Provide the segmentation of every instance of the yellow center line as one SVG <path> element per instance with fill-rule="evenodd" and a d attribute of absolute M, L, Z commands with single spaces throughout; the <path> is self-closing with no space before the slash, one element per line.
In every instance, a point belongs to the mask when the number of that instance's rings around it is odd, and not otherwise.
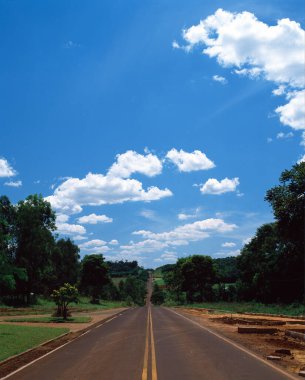
<path fill-rule="evenodd" d="M 148 378 L 148 359 L 149 341 L 149 319 L 150 317 L 149 310 L 148 308 L 147 318 L 146 337 L 145 344 L 144 361 L 142 375 L 142 380 L 147 380 Z"/>
<path fill-rule="evenodd" d="M 156 360 L 155 347 L 153 331 L 152 317 L 151 312 L 151 307 L 150 309 L 150 324 L 151 342 L 151 346 L 152 364 L 152 380 L 157 380 L 157 373 Z"/>
<path fill-rule="evenodd" d="M 157 380 L 157 373 L 156 360 L 155 345 L 153 331 L 152 317 L 151 308 L 152 307 L 148 306 L 147 317 L 146 337 L 145 344 L 144 360 L 142 374 L 142 380 L 148 380 L 148 366 L 149 354 L 149 350 L 150 348 L 151 358 L 151 380 Z M 150 342 L 150 346 L 149 348 L 149 344 Z"/>

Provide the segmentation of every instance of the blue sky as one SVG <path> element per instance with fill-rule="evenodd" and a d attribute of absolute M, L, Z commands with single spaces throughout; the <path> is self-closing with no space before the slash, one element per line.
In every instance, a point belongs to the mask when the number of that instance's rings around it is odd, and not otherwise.
<path fill-rule="evenodd" d="M 107 259 L 136 259 L 147 268 L 175 262 L 177 257 L 197 253 L 220 257 L 235 255 L 261 224 L 272 220 L 272 211 L 264 199 L 265 191 L 275 185 L 282 171 L 305 158 L 304 151 L 304 22 L 305 6 L 303 1 L 294 0 L 288 1 L 125 1 L 8 1 L 0 1 L 1 93 L 0 98 L 0 180 L 1 192 L 15 202 L 33 193 L 41 193 L 50 200 L 58 215 L 58 230 L 62 235 L 71 237 L 80 245 L 82 254 L 103 253 Z"/>

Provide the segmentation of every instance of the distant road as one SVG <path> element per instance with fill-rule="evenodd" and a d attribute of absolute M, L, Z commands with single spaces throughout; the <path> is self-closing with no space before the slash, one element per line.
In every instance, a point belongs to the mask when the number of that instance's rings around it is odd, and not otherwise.
<path fill-rule="evenodd" d="M 75 379 L 92 380 L 198 380 L 285 380 L 295 378 L 283 374 L 220 338 L 191 321 L 173 311 L 160 307 L 152 307 L 148 304 L 144 307 L 131 309 L 101 326 L 93 329 L 81 337 L 30 365 L 8 378 L 15 380 L 71 380 Z"/>

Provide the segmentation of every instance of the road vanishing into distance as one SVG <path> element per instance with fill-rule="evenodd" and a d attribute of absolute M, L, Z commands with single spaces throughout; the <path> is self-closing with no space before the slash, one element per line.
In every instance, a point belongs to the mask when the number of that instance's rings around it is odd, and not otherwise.
<path fill-rule="evenodd" d="M 228 341 L 201 326 L 195 322 L 167 308 L 151 306 L 148 299 L 147 306 L 129 309 L 100 326 L 94 328 L 75 340 L 40 359 L 8 377 L 12 380 L 72 380 L 76 379 L 89 380 L 204 380 L 284 380 L 296 378 L 294 376 L 283 373 Z"/>

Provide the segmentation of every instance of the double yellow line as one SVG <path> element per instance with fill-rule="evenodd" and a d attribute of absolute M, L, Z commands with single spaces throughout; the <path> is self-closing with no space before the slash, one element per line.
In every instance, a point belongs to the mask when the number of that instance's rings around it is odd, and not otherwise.
<path fill-rule="evenodd" d="M 142 375 L 142 380 L 148 380 L 148 373 L 149 351 L 151 354 L 151 380 L 157 380 L 156 356 L 155 351 L 155 345 L 154 341 L 153 328 L 151 311 L 151 307 L 149 305 L 148 307 L 147 320 L 146 335 L 145 348 L 144 357 L 144 361 Z"/>

